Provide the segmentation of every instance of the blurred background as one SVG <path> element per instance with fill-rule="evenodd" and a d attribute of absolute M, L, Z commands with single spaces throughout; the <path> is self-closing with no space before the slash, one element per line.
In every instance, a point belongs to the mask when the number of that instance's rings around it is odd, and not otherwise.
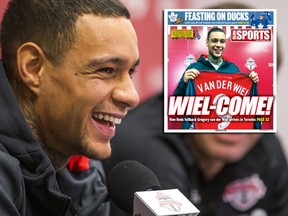
<path fill-rule="evenodd" d="M 286 2 L 281 0 L 270 1 L 266 0 L 243 0 L 239 1 L 235 0 L 179 0 L 122 0 L 123 3 L 127 5 L 131 13 L 131 19 L 135 27 L 139 41 L 139 47 L 141 59 L 141 64 L 133 78 L 142 101 L 156 93 L 162 90 L 163 86 L 163 27 L 162 23 L 163 19 L 163 9 L 190 8 L 206 8 L 210 6 L 214 6 L 221 3 L 232 2 L 247 4 L 253 8 L 264 9 L 277 9 L 277 29 L 282 51 L 282 64 L 278 71 L 277 94 L 277 135 L 282 141 L 286 156 L 288 157 L 288 132 L 286 128 L 288 119 L 287 113 L 288 109 L 288 104 L 285 100 L 287 96 L 288 84 L 288 72 L 284 72 L 288 65 L 288 54 L 286 53 L 288 49 L 288 40 L 284 37 L 288 36 L 288 32 L 287 25 L 284 24 L 288 19 L 288 14 L 286 8 Z M 0 22 L 2 19 L 2 15 L 6 7 L 8 0 L 0 0 Z"/>
<path fill-rule="evenodd" d="M 138 71 L 133 78 L 141 97 L 141 101 L 157 92 L 162 90 L 163 86 L 163 48 L 163 9 L 190 8 L 206 8 L 210 6 L 214 6 L 221 3 L 233 3 L 231 2 L 246 4 L 253 8 L 264 9 L 277 9 L 277 29 L 281 45 L 282 57 L 282 64 L 280 68 L 278 68 L 277 97 L 277 111 L 276 115 L 277 119 L 277 132 L 278 136 L 282 141 L 287 158 L 288 156 L 288 132 L 287 128 L 288 114 L 287 116 L 288 106 L 286 101 L 288 90 L 288 74 L 285 70 L 288 66 L 288 53 L 285 52 L 288 50 L 288 42 L 285 37 L 288 36 L 288 30 L 285 23 L 288 19 L 288 15 L 284 1 L 277 0 L 273 1 L 263 0 L 240 0 L 206 0 L 204 1 L 196 0 L 122 0 L 130 10 L 134 26 L 138 35 L 139 43 L 139 47 L 141 58 L 141 63 Z"/>

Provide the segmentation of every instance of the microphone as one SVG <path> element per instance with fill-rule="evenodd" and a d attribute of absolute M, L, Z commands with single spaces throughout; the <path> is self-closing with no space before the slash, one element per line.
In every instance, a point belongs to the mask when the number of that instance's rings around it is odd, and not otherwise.
<path fill-rule="evenodd" d="M 159 182 L 155 174 L 148 168 L 137 161 L 128 160 L 120 163 L 113 167 L 107 177 L 107 189 L 110 197 L 119 208 L 128 213 L 134 216 L 164 216 L 168 215 L 187 216 L 194 216 L 198 215 L 199 211 L 178 189 L 161 190 Z"/>
<path fill-rule="evenodd" d="M 119 208 L 128 213 L 132 215 L 133 213 L 133 206 L 134 192 L 139 191 L 160 190 L 161 188 L 158 180 L 155 174 L 148 168 L 142 164 L 136 161 L 130 160 L 126 160 L 128 161 L 123 161 L 113 167 L 107 177 L 107 188 L 109 195 L 114 202 Z"/>

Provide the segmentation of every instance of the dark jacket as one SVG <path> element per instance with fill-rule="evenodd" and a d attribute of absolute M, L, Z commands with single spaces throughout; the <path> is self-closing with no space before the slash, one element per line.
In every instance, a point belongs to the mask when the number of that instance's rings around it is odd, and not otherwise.
<path fill-rule="evenodd" d="M 263 134 L 263 136 L 250 152 L 241 160 L 235 163 L 228 165 L 211 181 L 205 181 L 202 174 L 190 153 L 182 134 L 163 133 L 163 93 L 155 96 L 143 103 L 133 110 L 131 110 L 118 128 L 116 136 L 112 140 L 112 156 L 105 164 L 105 168 L 107 172 L 116 164 L 121 161 L 129 159 L 136 160 L 142 163 L 151 169 L 157 176 L 163 189 L 178 188 L 200 211 L 201 216 L 240 216 L 262 215 L 277 216 L 288 216 L 288 172 L 287 163 L 278 140 L 274 134 Z M 110 215 L 123 215 L 114 206 Z"/>
<path fill-rule="evenodd" d="M 19 215 L 24 216 L 40 216 L 89 215 L 108 215 L 108 204 L 103 204 L 104 196 L 107 198 L 106 188 L 103 182 L 104 178 L 101 173 L 102 166 L 99 161 L 91 161 L 91 169 L 87 170 L 87 173 L 71 173 L 65 168 L 57 174 L 54 169 L 50 160 L 41 148 L 40 144 L 36 141 L 21 112 L 9 83 L 6 77 L 2 64 L 0 66 L 0 145 L 0 216 L 15 216 Z M 95 210 L 99 198 L 103 199 Z M 89 210 L 93 211 L 94 208 L 94 214 L 87 214 Z M 87 193 L 87 189 L 93 189 L 92 192 Z M 94 175 L 87 175 L 93 171 Z M 83 198 L 84 202 L 80 202 Z"/>

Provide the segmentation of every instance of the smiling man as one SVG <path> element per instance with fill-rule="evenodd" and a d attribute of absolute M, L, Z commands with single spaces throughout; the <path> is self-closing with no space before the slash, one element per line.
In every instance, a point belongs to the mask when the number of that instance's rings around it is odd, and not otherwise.
<path fill-rule="evenodd" d="M 190 85 L 189 80 L 193 80 L 197 78 L 200 73 L 200 71 L 204 71 L 209 72 L 214 71 L 218 73 L 234 74 L 240 72 L 239 68 L 233 63 L 229 61 L 223 56 L 226 46 L 226 35 L 223 29 L 216 27 L 209 30 L 207 34 L 206 45 L 208 49 L 208 55 L 202 54 L 199 58 L 196 63 L 191 63 L 186 69 L 181 78 L 176 88 L 173 93 L 174 96 L 195 96 L 196 94 L 193 85 Z M 184 121 L 182 125 L 182 129 L 196 129 L 195 122 L 189 121 Z M 254 83 L 259 83 L 259 78 L 258 73 L 253 71 L 248 75 Z M 254 128 L 257 129 L 260 127 L 258 123 L 255 123 Z M 185 91 L 188 89 L 193 89 L 190 91 Z"/>
<path fill-rule="evenodd" d="M 175 90 L 173 95 L 177 96 L 181 96 L 185 95 L 186 90 L 188 81 L 196 78 L 200 74 L 199 70 L 208 71 L 212 71 L 230 73 L 235 73 L 240 72 L 239 68 L 233 63 L 222 57 L 226 47 L 226 35 L 223 29 L 217 27 L 209 30 L 207 34 L 206 45 L 208 49 L 208 55 L 202 54 L 196 62 L 189 65 L 186 69 Z M 258 73 L 252 71 L 249 75 L 253 82 L 257 83 L 259 80 Z"/>
<path fill-rule="evenodd" d="M 109 206 L 106 202 L 106 190 L 102 167 L 98 160 L 108 158 L 111 153 L 110 139 L 115 135 L 116 127 L 127 114 L 128 109 L 137 105 L 139 98 L 132 82 L 132 76 L 139 62 L 139 57 L 136 33 L 130 21 L 130 15 L 127 9 L 119 0 L 49 0 L 45 1 L 35 0 L 11 0 L 4 15 L 1 30 L 1 40 L 3 67 L 1 62 L 0 82 L 1 90 L 0 102 L 1 106 L 0 115 L 1 124 L 0 129 L 0 170 L 1 174 L 0 189 L 0 215 L 107 215 Z M 71 156 L 75 155 L 82 155 L 97 160 L 89 161 L 89 169 L 74 173 L 65 167 Z"/>

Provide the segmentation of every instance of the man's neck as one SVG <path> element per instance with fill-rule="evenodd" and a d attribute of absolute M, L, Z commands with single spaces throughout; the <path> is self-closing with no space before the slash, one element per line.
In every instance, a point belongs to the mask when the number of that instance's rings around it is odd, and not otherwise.
<path fill-rule="evenodd" d="M 34 125 L 37 125 L 37 127 L 35 127 L 31 128 L 34 135 L 36 139 L 41 146 L 43 150 L 50 159 L 55 171 L 59 171 L 61 169 L 68 163 L 69 157 L 66 155 L 52 148 L 50 148 L 48 144 L 41 126 L 39 123 L 39 121 L 36 121 Z"/>
<path fill-rule="evenodd" d="M 213 63 L 212 64 L 220 66 L 223 62 L 223 61 L 222 57 L 216 58 L 214 58 L 209 55 L 207 58 L 209 62 Z"/>
<path fill-rule="evenodd" d="M 202 158 L 198 158 L 197 161 L 197 163 L 206 180 L 208 180 L 208 181 L 212 179 L 222 170 L 225 165 L 226 164 L 222 161 L 218 160 L 206 160 Z"/>
<path fill-rule="evenodd" d="M 42 147 L 44 151 L 48 156 L 49 157 L 54 168 L 56 172 L 60 170 L 67 165 L 68 162 L 70 157 L 66 156 L 61 153 L 54 150 L 46 147 L 47 146 L 42 145 Z"/>
<path fill-rule="evenodd" d="M 214 178 L 223 168 L 226 164 L 225 161 L 215 158 L 210 158 L 212 157 L 205 154 L 205 153 L 197 148 L 197 146 L 192 143 L 193 144 L 189 145 L 190 151 L 194 158 L 199 168 L 203 174 L 206 180 L 208 180 L 208 181 Z"/>
<path fill-rule="evenodd" d="M 43 150 L 47 155 L 50 159 L 53 166 L 56 171 L 60 170 L 62 168 L 68 163 L 69 157 L 51 148 L 47 147 L 48 146 L 47 141 L 44 134 L 40 119 L 37 115 L 36 112 L 34 105 L 32 101 L 29 97 L 26 97 L 30 99 L 21 100 L 20 99 L 19 104 L 23 113 L 27 123 L 31 129 L 32 132 L 35 138 L 41 146 Z M 25 93 L 23 90 L 22 94 L 27 94 L 26 90 Z M 23 98 L 25 98 L 24 95 Z"/>

